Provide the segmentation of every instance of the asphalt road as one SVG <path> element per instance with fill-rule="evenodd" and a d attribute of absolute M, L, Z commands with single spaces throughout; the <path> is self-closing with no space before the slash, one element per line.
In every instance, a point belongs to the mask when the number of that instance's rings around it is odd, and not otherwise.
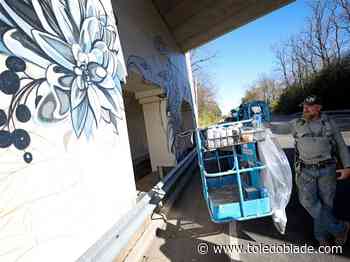
<path fill-rule="evenodd" d="M 158 229 L 156 239 L 149 246 L 148 250 L 144 255 L 143 261 L 161 262 L 170 261 L 180 262 L 195 261 L 274 261 L 338 261 L 350 261 L 350 241 L 343 247 L 342 254 L 285 254 L 281 253 L 267 254 L 256 253 L 256 254 L 233 251 L 219 254 L 214 252 L 215 246 L 228 244 L 246 248 L 250 245 L 256 248 L 263 245 L 293 244 L 293 248 L 302 248 L 305 244 L 317 248 L 317 243 L 313 240 L 312 229 L 312 219 L 300 205 L 294 187 L 291 199 L 286 209 L 288 221 L 285 235 L 280 235 L 273 225 L 271 217 L 240 222 L 235 222 L 224 224 L 216 224 L 211 222 L 201 191 L 200 174 L 197 170 L 193 177 L 184 191 L 176 202 L 167 218 L 165 227 Z M 350 198 L 350 181 L 338 182 L 338 190 L 335 205 L 335 212 L 339 218 L 350 221 L 350 210 L 347 203 Z M 286 153 L 292 167 L 293 165 L 293 143 L 289 134 L 279 134 L 278 138 Z M 346 140 L 350 141 L 350 120 L 350 116 L 344 120 L 343 116 L 339 122 Z M 280 119 L 272 124 L 288 121 L 290 117 Z"/>

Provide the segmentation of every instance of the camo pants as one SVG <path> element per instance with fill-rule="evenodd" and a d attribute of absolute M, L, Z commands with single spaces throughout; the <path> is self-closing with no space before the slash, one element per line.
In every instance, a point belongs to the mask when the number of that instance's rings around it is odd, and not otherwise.
<path fill-rule="evenodd" d="M 331 235 L 336 235 L 343 232 L 345 229 L 344 223 L 336 219 L 333 214 L 333 205 L 336 189 L 336 168 L 335 164 L 331 164 L 326 167 L 319 169 L 310 169 L 302 168 L 299 175 L 296 178 L 296 182 L 298 190 L 298 194 L 299 200 L 303 206 L 313 218 L 314 224 L 314 236 L 318 241 L 327 239 Z"/>

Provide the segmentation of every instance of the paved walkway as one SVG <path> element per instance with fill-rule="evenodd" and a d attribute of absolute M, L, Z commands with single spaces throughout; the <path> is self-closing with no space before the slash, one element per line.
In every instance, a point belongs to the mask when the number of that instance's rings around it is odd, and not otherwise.
<path fill-rule="evenodd" d="M 155 241 L 150 244 L 149 248 L 144 257 L 143 262 L 162 262 L 171 261 L 182 262 L 201 261 L 205 262 L 220 261 L 230 261 L 230 259 L 226 254 L 218 255 L 210 254 L 202 255 L 197 252 L 198 244 L 207 245 L 211 249 L 214 244 L 229 244 L 229 224 L 213 224 L 210 220 L 207 208 L 201 193 L 201 184 L 198 171 L 196 171 L 188 186 L 176 202 L 169 214 L 164 228 L 158 229 Z"/>
<path fill-rule="evenodd" d="M 350 261 L 350 241 L 343 249 L 343 253 L 338 255 L 312 254 L 246 254 L 238 252 L 229 252 L 229 254 L 214 254 L 212 246 L 223 244 L 241 245 L 245 248 L 249 245 L 261 245 L 292 244 L 297 247 L 301 247 L 305 244 L 316 247 L 312 234 L 312 221 L 310 217 L 298 202 L 294 186 L 292 197 L 287 209 L 288 223 L 285 236 L 280 235 L 274 227 L 270 217 L 242 222 L 235 222 L 228 224 L 215 224 L 210 221 L 208 211 L 201 193 L 200 175 L 197 170 L 187 187 L 172 209 L 167 219 L 165 227 L 158 230 L 156 239 L 150 245 L 142 261 L 162 262 L 169 261 L 179 262 L 198 261 L 262 261 L 320 261 L 325 262 L 334 261 L 339 262 Z M 336 211 L 339 218 L 350 220 L 350 211 L 348 203 L 350 198 L 350 181 L 338 182 L 338 190 L 336 202 Z M 292 166 L 293 153 L 291 137 L 287 135 L 279 137 Z M 206 244 L 210 253 L 203 255 L 198 253 L 198 246 L 206 248 Z M 350 136 L 350 132 L 345 132 L 345 137 Z"/>

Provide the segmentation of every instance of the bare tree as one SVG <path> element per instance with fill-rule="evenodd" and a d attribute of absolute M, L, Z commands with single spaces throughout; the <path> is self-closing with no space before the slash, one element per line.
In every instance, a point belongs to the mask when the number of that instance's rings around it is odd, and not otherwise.
<path fill-rule="evenodd" d="M 339 63 L 346 52 L 349 51 L 350 35 L 350 0 L 310 0 L 311 15 L 306 21 L 306 26 L 303 31 L 291 37 L 286 41 L 282 42 L 274 51 L 277 62 L 277 69 L 281 74 L 285 86 L 289 87 L 294 84 L 303 87 L 306 81 L 321 69 L 326 67 L 333 63 Z"/>
<path fill-rule="evenodd" d="M 258 80 L 256 81 L 246 90 L 245 95 L 242 99 L 242 102 L 252 101 L 253 100 L 260 100 L 264 101 L 269 105 L 273 102 L 278 99 L 283 90 L 280 84 L 274 77 L 266 75 L 267 74 L 264 74 L 260 75 Z"/>
<path fill-rule="evenodd" d="M 333 42 L 332 49 L 333 56 L 335 61 L 338 63 L 340 62 L 342 54 L 342 49 L 344 44 L 344 40 L 342 38 L 341 31 L 341 27 L 339 21 L 339 17 L 337 14 L 337 2 L 336 4 L 335 0 L 330 8 L 330 20 L 332 33 L 333 37 L 332 42 Z"/>
<path fill-rule="evenodd" d="M 190 55 L 192 71 L 195 81 L 196 88 L 197 92 L 197 102 L 199 117 L 199 125 L 203 127 L 214 123 L 219 121 L 221 117 L 221 111 L 218 105 L 217 98 L 217 88 L 214 83 L 212 74 L 207 70 L 208 65 L 214 61 L 217 56 L 218 52 L 204 52 L 198 49 L 196 49 L 191 51 Z"/>
<path fill-rule="evenodd" d="M 339 7 L 340 10 L 338 18 L 339 18 L 339 25 L 341 29 L 347 31 L 350 35 L 350 1 L 348 0 L 334 0 L 335 5 Z"/>
<path fill-rule="evenodd" d="M 330 54 L 330 50 L 329 45 L 331 29 L 331 20 L 327 12 L 327 1 L 321 0 L 316 1 L 312 1 L 310 5 L 312 12 L 312 17 L 308 20 L 310 31 L 313 35 L 314 41 L 311 42 L 311 50 L 313 50 L 314 54 L 320 58 L 323 67 L 327 66 L 331 63 Z"/>
<path fill-rule="evenodd" d="M 204 69 L 217 58 L 218 54 L 218 52 L 217 51 L 213 53 L 212 52 L 204 54 L 198 49 L 193 49 L 192 51 L 191 49 L 190 55 L 192 71 L 193 74 L 198 77 L 199 75 L 203 73 L 203 71 L 207 71 Z"/>
<path fill-rule="evenodd" d="M 289 71 L 288 62 L 289 64 L 288 58 L 287 49 L 285 46 L 281 45 L 277 46 L 274 46 L 272 49 L 277 59 L 277 71 L 281 73 L 283 81 L 286 87 L 288 87 L 292 84 L 291 83 L 289 75 Z"/>

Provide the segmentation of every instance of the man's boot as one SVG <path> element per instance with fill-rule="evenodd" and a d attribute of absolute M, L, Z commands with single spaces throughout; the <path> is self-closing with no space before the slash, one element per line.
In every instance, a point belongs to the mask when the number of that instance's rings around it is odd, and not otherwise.
<path fill-rule="evenodd" d="M 335 241 L 334 239 L 335 245 L 339 245 L 340 246 L 345 245 L 345 244 L 347 240 L 348 234 L 350 227 L 350 223 L 348 222 L 344 222 L 345 226 L 345 228 L 344 232 L 340 233 L 340 234 L 335 236 Z"/>

